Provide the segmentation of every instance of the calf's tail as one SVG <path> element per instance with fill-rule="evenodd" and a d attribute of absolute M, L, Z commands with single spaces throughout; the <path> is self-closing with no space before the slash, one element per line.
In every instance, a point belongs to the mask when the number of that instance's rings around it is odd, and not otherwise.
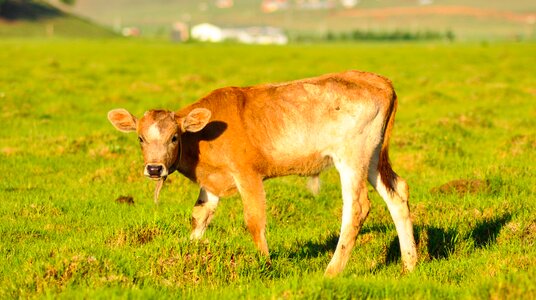
<path fill-rule="evenodd" d="M 378 166 L 378 170 L 381 176 L 382 183 L 383 183 L 389 192 L 396 192 L 396 185 L 397 175 L 392 169 L 390 164 L 388 152 L 389 148 L 389 143 L 390 137 L 394 123 L 395 116 L 398 103 L 396 94 L 393 90 L 393 95 L 390 104 L 386 117 L 386 119 L 384 123 L 382 144 L 379 156 Z"/>

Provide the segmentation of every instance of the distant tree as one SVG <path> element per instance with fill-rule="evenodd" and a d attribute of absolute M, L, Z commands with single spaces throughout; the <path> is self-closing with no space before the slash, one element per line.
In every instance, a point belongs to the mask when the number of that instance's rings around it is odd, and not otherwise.
<path fill-rule="evenodd" d="M 37 2 L 34 0 L 0 0 L 0 16 L 2 15 L 1 12 L 2 13 L 4 6 L 8 6 L 10 4 L 8 3 L 15 4 L 27 4 L 33 2 Z M 76 1 L 77 0 L 58 0 L 62 3 L 69 5 L 73 5 Z"/>
<path fill-rule="evenodd" d="M 35 7 L 39 7 L 41 8 L 45 7 L 50 6 L 51 0 L 0 0 L 0 18 L 16 18 L 22 15 L 35 13 Z M 77 0 L 57 0 L 62 3 L 69 5 L 73 5 Z"/>
<path fill-rule="evenodd" d="M 75 0 L 59 0 L 63 3 L 68 5 L 72 5 L 77 1 Z M 3 0 L 0 0 L 1 1 Z"/>
<path fill-rule="evenodd" d="M 2 15 L 3 7 L 6 1 L 7 3 L 7 0 L 0 0 L 0 18 Z"/>
<path fill-rule="evenodd" d="M 31 0 L 0 0 L 0 8 L 4 3 L 9 1 L 22 2 L 34 2 Z M 58 0 L 61 2 L 68 5 L 72 5 L 77 1 L 75 0 Z"/>
<path fill-rule="evenodd" d="M 454 42 L 455 36 L 453 31 L 449 29 L 449 31 L 448 29 L 445 35 L 448 41 L 452 42 L 453 40 Z"/>

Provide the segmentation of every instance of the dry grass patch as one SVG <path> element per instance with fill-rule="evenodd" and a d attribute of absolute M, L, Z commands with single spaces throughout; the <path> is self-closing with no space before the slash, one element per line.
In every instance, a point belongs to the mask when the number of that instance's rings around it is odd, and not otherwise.
<path fill-rule="evenodd" d="M 431 189 L 431 193 L 438 194 L 456 194 L 460 195 L 469 194 L 477 194 L 489 192 L 491 187 L 489 182 L 487 181 L 476 179 L 458 179 L 446 183 L 440 186 Z"/>

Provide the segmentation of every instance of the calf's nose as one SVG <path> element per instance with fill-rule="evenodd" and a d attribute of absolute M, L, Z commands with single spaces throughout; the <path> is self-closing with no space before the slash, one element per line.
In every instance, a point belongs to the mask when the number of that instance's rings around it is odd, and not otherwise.
<path fill-rule="evenodd" d="M 160 176 L 163 169 L 163 166 L 161 165 L 147 165 L 147 171 L 150 176 Z"/>

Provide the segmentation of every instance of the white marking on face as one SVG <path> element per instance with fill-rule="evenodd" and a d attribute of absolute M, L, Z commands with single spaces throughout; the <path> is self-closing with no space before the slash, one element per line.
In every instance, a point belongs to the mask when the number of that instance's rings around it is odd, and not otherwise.
<path fill-rule="evenodd" d="M 148 138 L 152 140 L 155 140 L 160 139 L 161 135 L 160 131 L 156 123 L 152 125 L 151 125 L 148 131 Z"/>

